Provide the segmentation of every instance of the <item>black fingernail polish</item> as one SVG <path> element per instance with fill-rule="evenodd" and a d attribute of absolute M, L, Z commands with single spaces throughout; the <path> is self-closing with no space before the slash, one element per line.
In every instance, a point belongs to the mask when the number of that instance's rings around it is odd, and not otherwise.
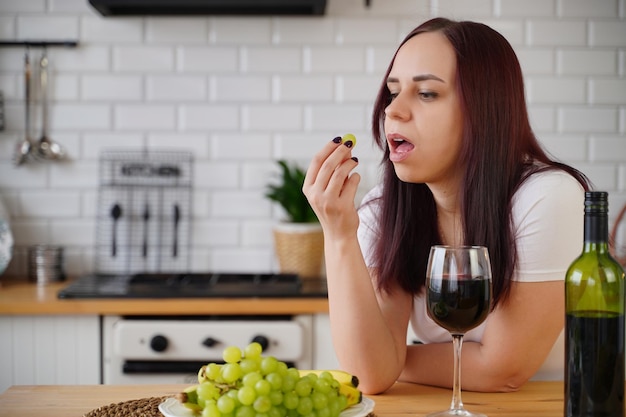
<path fill-rule="evenodd" d="M 353 142 L 350 140 L 345 142 L 344 141 L 344 145 L 349 148 L 351 148 L 353 146 Z"/>
<path fill-rule="evenodd" d="M 337 144 L 341 143 L 342 139 L 340 136 L 333 138 L 332 141 L 336 144 Z"/>
<path fill-rule="evenodd" d="M 358 163 L 359 161 L 357 157 L 354 156 L 350 158 L 355 162 Z"/>

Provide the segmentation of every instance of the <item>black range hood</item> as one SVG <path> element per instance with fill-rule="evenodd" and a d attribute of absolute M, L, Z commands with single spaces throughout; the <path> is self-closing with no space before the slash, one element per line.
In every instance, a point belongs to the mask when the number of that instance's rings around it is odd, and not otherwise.
<path fill-rule="evenodd" d="M 101 14 L 105 16 L 140 15 L 228 15 L 320 15 L 325 14 L 326 0 L 88 0 L 91 5 Z"/>

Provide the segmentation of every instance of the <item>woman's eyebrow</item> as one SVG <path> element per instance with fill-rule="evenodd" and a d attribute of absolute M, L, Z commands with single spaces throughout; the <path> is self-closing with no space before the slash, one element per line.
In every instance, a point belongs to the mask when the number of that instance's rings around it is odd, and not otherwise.
<path fill-rule="evenodd" d="M 432 74 L 420 74 L 422 75 L 417 75 L 411 78 L 414 82 L 418 82 L 428 80 L 432 80 L 441 82 L 445 82 L 444 80 Z M 398 83 L 400 79 L 393 77 L 388 77 L 387 79 L 387 83 Z"/>
<path fill-rule="evenodd" d="M 444 82 L 444 80 L 432 74 L 425 74 L 421 75 L 418 75 L 413 77 L 412 80 L 416 82 L 420 81 L 429 80 L 433 80 L 437 81 Z"/>

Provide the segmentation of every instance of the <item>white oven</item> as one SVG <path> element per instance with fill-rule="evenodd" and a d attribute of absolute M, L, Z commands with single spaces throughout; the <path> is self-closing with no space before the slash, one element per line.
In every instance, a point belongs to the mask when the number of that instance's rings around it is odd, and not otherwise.
<path fill-rule="evenodd" d="M 308 315 L 290 316 L 188 316 L 163 317 L 159 316 L 137 317 L 105 316 L 103 320 L 102 376 L 104 384 L 196 383 L 198 372 L 201 366 L 211 362 L 222 363 L 222 351 L 226 346 L 233 345 L 243 348 L 252 341 L 258 341 L 264 348 L 264 355 L 273 356 L 301 369 L 311 369 L 313 365 L 313 317 Z"/>

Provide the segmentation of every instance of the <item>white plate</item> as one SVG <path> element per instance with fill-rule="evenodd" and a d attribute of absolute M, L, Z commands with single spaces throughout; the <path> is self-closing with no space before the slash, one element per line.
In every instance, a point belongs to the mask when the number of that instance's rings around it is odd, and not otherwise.
<path fill-rule="evenodd" d="M 340 413 L 340 417 L 365 417 L 374 410 L 374 404 L 375 404 L 373 400 L 367 397 L 363 396 L 361 402 L 357 404 L 346 409 Z"/>
<path fill-rule="evenodd" d="M 158 410 L 166 417 L 196 417 L 198 415 L 174 398 L 168 398 L 159 405 Z M 375 402 L 371 399 L 364 396 L 360 403 L 350 407 L 340 413 L 340 417 L 364 417 L 373 411 Z"/>

